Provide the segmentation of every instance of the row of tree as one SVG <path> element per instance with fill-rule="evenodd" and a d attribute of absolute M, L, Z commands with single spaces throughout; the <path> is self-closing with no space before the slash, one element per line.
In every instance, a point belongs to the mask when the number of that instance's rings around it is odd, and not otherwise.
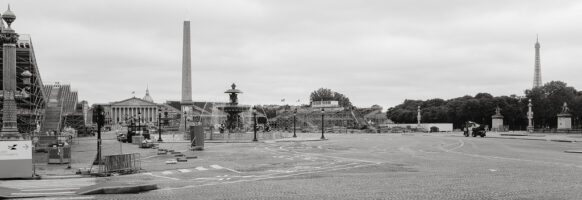
<path fill-rule="evenodd" d="M 504 117 L 504 124 L 509 126 L 511 130 L 520 129 L 525 129 L 527 126 L 528 99 L 532 100 L 534 116 L 534 125 L 538 128 L 556 127 L 557 121 L 557 114 L 561 112 L 564 101 L 568 104 L 574 125 L 579 126 L 582 115 L 582 93 L 562 82 L 558 81 L 553 81 L 542 86 L 525 91 L 525 97 L 515 95 L 494 97 L 487 93 L 479 93 L 474 96 L 465 96 L 447 100 L 439 99 L 432 99 L 424 101 L 420 100 L 406 100 L 401 104 L 388 109 L 387 114 L 388 118 L 397 123 L 417 123 L 417 106 L 421 106 L 421 115 L 423 123 L 453 123 L 454 128 L 460 128 L 467 121 L 473 121 L 491 126 L 491 116 L 495 114 L 496 107 L 501 108 L 501 113 Z"/>

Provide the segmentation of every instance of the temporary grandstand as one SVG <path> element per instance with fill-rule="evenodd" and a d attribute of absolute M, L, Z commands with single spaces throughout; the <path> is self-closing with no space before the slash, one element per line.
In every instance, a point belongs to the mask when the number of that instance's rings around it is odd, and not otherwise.
<path fill-rule="evenodd" d="M 20 133 L 32 133 L 40 127 L 43 120 L 47 101 L 46 102 L 47 96 L 43 88 L 43 84 L 35 57 L 32 41 L 29 35 L 21 34 L 16 45 L 16 77 L 17 89 L 22 94 L 23 98 L 17 99 L 17 126 Z M 3 80 L 3 69 L 0 67 L 0 80 Z M 0 90 L 3 87 L 3 81 L 0 81 Z M 2 49 L 2 54 L 1 59 L 4 59 L 4 54 Z M 4 61 L 0 61 L 1 66 Z M 2 103 L 0 107 L 3 111 Z"/>
<path fill-rule="evenodd" d="M 374 107 L 370 108 L 346 108 L 335 106 L 337 107 L 324 109 L 324 122 L 323 124 L 325 132 L 334 133 L 359 132 L 358 129 L 367 132 L 378 132 L 378 125 L 386 122 L 386 118 L 380 109 Z M 276 116 L 268 119 L 270 126 L 275 129 L 289 131 L 293 129 L 293 118 L 295 115 L 295 125 L 296 129 L 305 132 L 317 132 L 321 130 L 322 122 L 322 113 L 321 108 L 305 105 L 303 106 L 281 106 L 276 111 Z"/>
<path fill-rule="evenodd" d="M 72 91 L 70 85 L 66 84 L 61 84 L 57 82 L 57 83 L 44 86 L 44 92 L 48 97 L 48 102 L 46 107 L 45 118 L 41 131 L 42 133 L 46 133 L 48 131 L 55 131 L 59 132 L 66 127 L 70 127 L 78 130 L 84 126 L 85 124 L 82 105 L 78 103 L 78 94 L 76 91 Z"/>

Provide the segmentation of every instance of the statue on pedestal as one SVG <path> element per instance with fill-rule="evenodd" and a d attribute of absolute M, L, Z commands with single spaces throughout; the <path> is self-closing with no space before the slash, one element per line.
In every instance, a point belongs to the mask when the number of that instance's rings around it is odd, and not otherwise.
<path fill-rule="evenodd" d="M 569 109 L 566 102 L 564 102 L 562 109 L 562 113 L 569 113 Z"/>

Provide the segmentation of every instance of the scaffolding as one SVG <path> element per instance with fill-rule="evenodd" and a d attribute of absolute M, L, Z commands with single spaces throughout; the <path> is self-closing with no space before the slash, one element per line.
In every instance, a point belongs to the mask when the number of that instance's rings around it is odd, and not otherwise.
<path fill-rule="evenodd" d="M 17 100 L 17 126 L 20 133 L 33 134 L 38 131 L 43 120 L 46 106 L 47 95 L 43 89 L 43 84 L 36 60 L 32 41 L 29 35 L 22 34 L 16 44 L 16 74 L 17 90 L 25 97 Z M 0 89 L 4 88 L 2 83 L 3 71 L 2 67 L 4 55 L 0 46 Z M 23 79 L 23 72 L 27 71 L 31 73 L 30 81 L 28 82 Z M 0 103 L 0 108 L 3 112 L 3 103 Z"/>

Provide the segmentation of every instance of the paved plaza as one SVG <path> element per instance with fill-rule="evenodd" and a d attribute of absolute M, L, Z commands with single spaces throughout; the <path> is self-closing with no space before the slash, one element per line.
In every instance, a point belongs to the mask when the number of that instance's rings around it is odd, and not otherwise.
<path fill-rule="evenodd" d="M 496 133 L 490 133 L 484 138 L 463 137 L 461 133 L 408 133 L 404 134 L 326 134 L 328 141 L 274 140 L 255 143 L 207 143 L 205 151 L 193 152 L 199 158 L 172 165 L 163 164 L 165 160 L 171 159 L 171 155 L 156 155 L 144 156 L 142 164 L 144 171 L 137 174 L 83 180 L 102 185 L 157 184 L 161 189 L 139 194 L 72 196 L 76 198 L 95 199 L 578 199 L 582 194 L 582 154 L 564 152 L 568 150 L 581 150 L 580 135 L 548 135 L 534 134 L 527 136 L 502 136 Z M 320 134 L 301 134 L 299 138 L 317 138 Z M 177 147 L 186 147 L 184 143 L 168 144 Z M 140 151 L 127 146 L 126 151 Z"/>

